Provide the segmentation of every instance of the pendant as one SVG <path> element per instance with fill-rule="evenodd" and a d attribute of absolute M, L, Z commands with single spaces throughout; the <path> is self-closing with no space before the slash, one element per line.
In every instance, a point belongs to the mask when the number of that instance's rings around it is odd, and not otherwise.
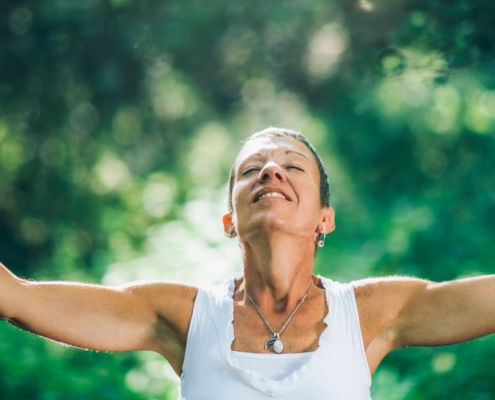
<path fill-rule="evenodd" d="M 284 348 L 283 342 L 281 341 L 278 333 L 274 333 L 274 337 L 270 338 L 265 342 L 264 348 L 266 351 L 269 347 L 273 345 L 273 348 L 276 353 L 279 354 L 283 352 Z"/>

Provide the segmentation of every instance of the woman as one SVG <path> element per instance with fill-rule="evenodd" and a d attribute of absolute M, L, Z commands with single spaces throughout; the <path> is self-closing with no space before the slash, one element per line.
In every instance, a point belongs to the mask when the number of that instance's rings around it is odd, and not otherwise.
<path fill-rule="evenodd" d="M 371 376 L 387 353 L 399 347 L 413 345 L 441 345 L 460 342 L 495 332 L 495 278 L 488 276 L 442 283 L 402 277 L 366 279 L 348 284 L 342 284 L 311 274 L 316 248 L 323 245 L 325 236 L 334 230 L 334 211 L 329 205 L 327 177 L 317 153 L 304 137 L 295 132 L 276 128 L 269 128 L 250 137 L 243 146 L 233 166 L 229 184 L 229 212 L 222 217 L 226 235 L 239 240 L 243 258 L 243 276 L 208 290 L 166 282 L 132 284 L 115 288 L 74 283 L 25 281 L 16 277 L 2 266 L 0 273 L 0 316 L 11 323 L 43 336 L 78 347 L 104 351 L 153 350 L 165 356 L 181 379 L 181 398 L 189 400 L 202 399 L 263 399 L 274 397 L 285 399 L 370 399 Z"/>

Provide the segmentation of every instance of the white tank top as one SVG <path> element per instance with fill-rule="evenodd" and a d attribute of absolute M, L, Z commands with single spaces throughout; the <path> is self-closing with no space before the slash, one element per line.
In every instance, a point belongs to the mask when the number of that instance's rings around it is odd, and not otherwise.
<path fill-rule="evenodd" d="M 264 376 L 269 379 L 274 380 L 280 380 L 299 369 L 313 356 L 314 352 L 296 353 L 288 353 L 278 354 L 278 357 L 274 357 L 274 354 L 263 354 L 232 351 L 232 355 L 241 368 L 255 371 L 259 374 Z"/>
<path fill-rule="evenodd" d="M 318 349 L 299 367 L 275 379 L 265 376 L 257 369 L 242 367 L 230 347 L 234 339 L 233 318 L 233 299 L 234 283 L 233 279 L 210 289 L 200 289 L 197 295 L 189 330 L 183 369 L 181 376 L 179 400 L 257 400 L 275 398 L 286 400 L 299 400 L 303 399 L 320 400 L 370 400 L 371 377 L 365 355 L 354 293 L 353 284 L 340 284 L 320 276 L 324 288 L 329 311 L 324 320 L 326 327 L 320 337 Z M 282 355 L 253 354 L 252 357 L 273 362 Z"/>

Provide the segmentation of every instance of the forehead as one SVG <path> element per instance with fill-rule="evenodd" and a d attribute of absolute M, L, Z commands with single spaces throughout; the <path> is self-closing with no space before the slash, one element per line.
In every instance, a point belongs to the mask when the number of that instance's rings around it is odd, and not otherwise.
<path fill-rule="evenodd" d="M 296 139 L 291 137 L 269 136 L 265 136 L 250 140 L 243 146 L 237 158 L 237 163 L 238 165 L 247 159 L 254 157 L 261 156 L 261 157 L 269 155 L 281 153 L 284 154 L 298 154 L 305 157 L 309 160 L 313 159 L 312 154 L 305 144 Z"/>

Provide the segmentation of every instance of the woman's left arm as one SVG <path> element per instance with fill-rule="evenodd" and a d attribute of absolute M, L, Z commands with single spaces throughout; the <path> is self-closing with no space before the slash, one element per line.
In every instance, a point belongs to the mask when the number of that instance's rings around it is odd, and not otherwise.
<path fill-rule="evenodd" d="M 402 307 L 395 320 L 391 325 L 395 331 L 397 346 L 430 346 L 451 344 L 465 341 L 476 338 L 495 332 L 495 275 L 490 275 L 438 283 L 424 281 L 411 285 L 410 291 L 406 290 Z"/>
<path fill-rule="evenodd" d="M 480 337 L 495 332 L 495 275 L 490 275 L 438 283 L 414 278 L 400 277 L 366 279 L 354 283 L 364 345 L 370 368 L 372 373 L 386 354 L 397 348 L 407 346 L 437 346 L 457 343 Z"/>

